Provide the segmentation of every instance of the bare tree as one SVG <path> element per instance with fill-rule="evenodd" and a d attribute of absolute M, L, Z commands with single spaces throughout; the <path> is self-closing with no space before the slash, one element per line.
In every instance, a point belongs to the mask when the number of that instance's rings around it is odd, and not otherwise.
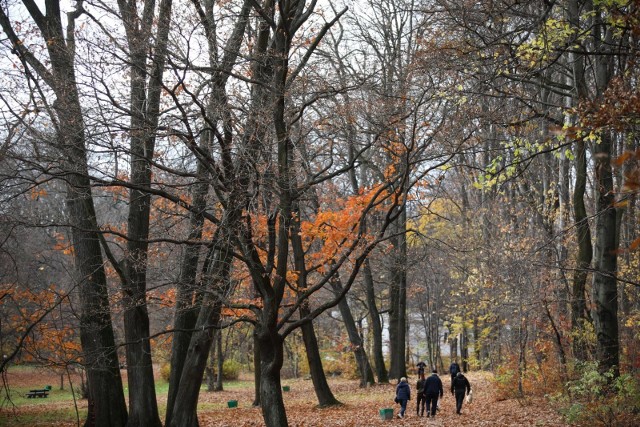
<path fill-rule="evenodd" d="M 90 407 L 86 425 L 107 426 L 126 425 L 127 414 L 116 352 L 111 320 L 104 267 L 90 181 L 88 174 L 84 122 L 78 92 L 74 66 L 75 52 L 75 21 L 82 13 L 81 5 L 67 15 L 67 29 L 63 27 L 60 3 L 56 0 L 46 1 L 44 14 L 35 3 L 29 0 L 23 3 L 38 30 L 41 43 L 46 46 L 49 64 L 45 65 L 21 40 L 21 36 L 13 26 L 8 5 L 3 3 L 0 13 L 0 23 L 11 44 L 12 50 L 24 68 L 26 78 L 38 86 L 39 94 L 43 94 L 48 90 L 38 85 L 42 81 L 55 96 L 55 101 L 49 105 L 44 97 L 40 100 L 47 111 L 56 131 L 55 145 L 60 151 L 58 176 L 67 183 L 67 209 L 72 236 L 81 310 L 81 339 L 88 376 Z"/>

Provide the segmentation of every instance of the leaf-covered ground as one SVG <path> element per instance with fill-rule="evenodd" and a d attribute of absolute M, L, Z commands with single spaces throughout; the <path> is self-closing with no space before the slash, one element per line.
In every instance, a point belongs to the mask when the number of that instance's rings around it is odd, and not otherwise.
<path fill-rule="evenodd" d="M 417 417 L 415 397 L 409 402 L 406 419 L 395 418 L 400 406 L 393 403 L 395 384 L 378 385 L 365 389 L 358 388 L 358 382 L 341 379 L 329 379 L 330 385 L 335 396 L 344 404 L 338 407 L 318 408 L 311 380 L 283 380 L 283 385 L 290 386 L 290 391 L 283 393 L 289 424 L 297 427 L 364 426 L 490 426 L 494 427 L 511 426 L 565 426 L 560 417 L 544 400 L 530 399 L 526 401 L 508 400 L 498 401 L 491 385 L 489 373 L 469 373 L 468 377 L 474 390 L 474 402 L 464 406 L 462 415 L 455 415 L 455 401 L 451 393 L 446 393 L 436 418 Z M 220 392 L 201 392 L 199 410 L 200 426 L 227 426 L 232 427 L 264 425 L 260 408 L 251 407 L 253 400 L 253 388 L 249 381 Z M 74 422 L 61 422 L 62 419 L 73 420 L 73 401 L 69 398 L 64 398 L 55 389 L 50 399 L 16 399 L 17 406 L 3 406 L 0 410 L 0 425 L 63 426 L 78 425 Z M 395 411 L 393 420 L 381 420 L 379 413 L 381 408 L 391 408 Z M 42 383 L 43 377 L 21 378 L 30 383 Z M 227 408 L 229 400 L 238 400 L 238 408 Z M 445 390 L 449 384 L 449 376 L 442 376 Z M 78 401 L 80 409 L 86 408 L 86 401 Z M 159 405 L 164 408 L 164 396 L 160 396 Z M 416 378 L 410 378 L 411 386 L 415 387 Z"/>
<path fill-rule="evenodd" d="M 284 381 L 283 384 L 290 385 L 291 391 L 283 393 L 290 426 L 387 426 L 391 425 L 416 426 L 522 426 L 526 425 L 539 426 L 561 426 L 565 425 L 555 411 L 544 400 L 530 400 L 525 403 L 514 400 L 497 401 L 492 390 L 489 373 L 470 373 L 468 377 L 474 390 L 474 402 L 463 407 L 462 415 L 455 414 L 455 400 L 450 393 L 446 393 L 441 405 L 441 409 L 435 418 L 417 417 L 416 412 L 416 402 L 414 396 L 409 403 L 406 417 L 402 420 L 395 418 L 400 406 L 393 403 L 395 384 L 379 385 L 365 389 L 360 389 L 355 381 L 331 380 L 330 384 L 335 395 L 344 405 L 339 407 L 317 408 L 311 380 Z M 253 394 L 249 391 L 243 392 L 204 393 L 201 406 L 212 404 L 218 407 L 204 408 L 200 411 L 201 426 L 263 426 L 260 409 L 251 408 Z M 379 413 L 381 408 L 394 408 L 394 420 L 381 420 Z M 222 399 L 225 407 L 227 400 L 239 400 L 238 408 L 219 407 Z M 442 376 L 446 388 L 449 383 L 448 377 Z"/>

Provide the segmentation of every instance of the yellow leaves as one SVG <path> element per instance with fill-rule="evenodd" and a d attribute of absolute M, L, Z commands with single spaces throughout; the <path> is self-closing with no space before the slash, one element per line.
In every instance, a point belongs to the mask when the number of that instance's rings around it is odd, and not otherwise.
<path fill-rule="evenodd" d="M 529 40 L 518 47 L 516 54 L 520 58 L 531 68 L 541 65 L 552 58 L 552 53 L 556 47 L 564 45 L 575 32 L 567 21 L 551 18 L 546 20 L 539 33 Z"/>

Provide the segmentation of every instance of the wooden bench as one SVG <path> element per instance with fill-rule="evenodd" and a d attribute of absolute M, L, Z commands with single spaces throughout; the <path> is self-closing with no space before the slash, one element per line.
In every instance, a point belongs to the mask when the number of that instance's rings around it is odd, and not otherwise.
<path fill-rule="evenodd" d="M 30 390 L 26 395 L 27 398 L 34 398 L 38 397 L 43 398 L 47 398 L 48 396 L 49 390 L 45 389 L 38 389 L 36 390 Z"/>

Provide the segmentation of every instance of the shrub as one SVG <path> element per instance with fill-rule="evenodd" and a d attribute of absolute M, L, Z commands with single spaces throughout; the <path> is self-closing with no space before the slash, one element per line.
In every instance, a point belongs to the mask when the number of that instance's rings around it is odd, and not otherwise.
<path fill-rule="evenodd" d="M 330 376 L 341 376 L 345 378 L 352 379 L 359 378 L 359 374 L 357 364 L 353 352 L 347 351 L 340 352 L 328 352 L 324 355 L 322 363 L 325 373 Z"/>
<path fill-rule="evenodd" d="M 618 427 L 640 425 L 640 378 L 626 372 L 615 379 L 612 372 L 599 373 L 597 363 L 589 363 L 582 366 L 578 379 L 568 382 L 565 393 L 555 395 L 552 399 L 559 403 L 559 410 L 568 423 L 580 425 Z"/>
<path fill-rule="evenodd" d="M 233 359 L 228 359 L 223 362 L 223 369 L 222 371 L 224 380 L 238 380 L 241 369 L 241 364 Z"/>
<path fill-rule="evenodd" d="M 171 369 L 170 363 L 165 362 L 161 365 L 160 370 L 160 376 L 163 380 L 168 381 L 169 381 Z"/>

